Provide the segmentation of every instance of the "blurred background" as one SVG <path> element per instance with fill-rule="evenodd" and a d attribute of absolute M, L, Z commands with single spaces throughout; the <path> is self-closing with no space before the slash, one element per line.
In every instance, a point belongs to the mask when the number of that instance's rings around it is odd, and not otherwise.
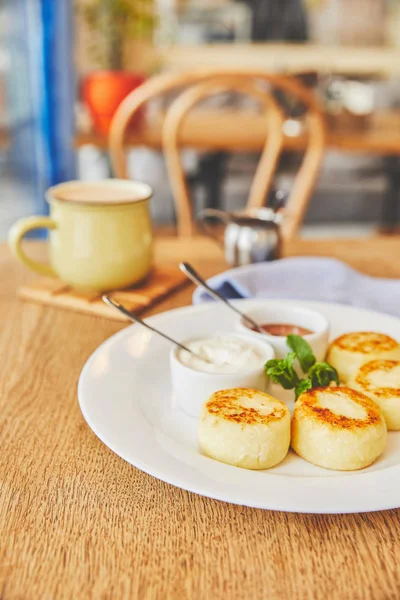
<path fill-rule="evenodd" d="M 112 175 L 107 149 L 108 125 L 119 103 L 130 91 L 157 73 L 201 67 L 254 67 L 295 77 L 314 90 L 321 102 L 330 134 L 319 179 L 302 229 L 301 236 L 366 236 L 376 231 L 398 232 L 400 176 L 400 0 L 76 0 L 1 0 L 0 15 L 0 237 L 5 240 L 10 224 L 23 215 L 46 213 L 45 190 L 55 183 L 75 178 L 87 180 L 101 179 Z M 244 206 L 258 157 L 257 152 L 213 151 L 186 149 L 184 160 L 197 208 L 207 205 L 233 210 Z M 129 176 L 149 183 L 155 190 L 152 206 L 155 223 L 168 224 L 174 221 L 173 201 L 162 153 L 157 144 L 145 143 L 146 135 L 133 135 L 128 152 Z M 280 162 L 274 187 L 284 198 L 288 193 L 299 158 L 296 152 L 285 152 Z M 152 125 L 170 99 L 163 97 L 152 102 L 136 121 L 137 131 Z M 298 106 L 287 106 L 286 136 L 301 135 Z M 208 102 L 203 110 L 215 110 L 215 105 L 231 106 L 247 100 L 229 94 Z"/>

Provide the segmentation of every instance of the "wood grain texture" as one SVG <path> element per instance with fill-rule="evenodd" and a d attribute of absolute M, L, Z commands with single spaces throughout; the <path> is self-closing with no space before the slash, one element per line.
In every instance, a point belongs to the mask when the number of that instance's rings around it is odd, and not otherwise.
<path fill-rule="evenodd" d="M 0 249 L 1 286 L 0 291 L 0 352 L 2 367 L 0 372 L 1 442 L 0 465 L 1 496 L 0 509 L 0 587 L 2 600 L 125 599 L 234 599 L 309 600 L 324 599 L 397 600 L 400 596 L 400 556 L 399 510 L 370 514 L 341 516 L 285 514 L 242 507 L 203 498 L 167 485 L 133 468 L 108 450 L 86 426 L 77 404 L 76 387 L 82 365 L 97 346 L 124 325 L 115 322 L 18 301 L 15 296 L 16 288 L 32 276 L 17 265 L 3 245 Z M 311 253 L 339 256 L 369 274 L 400 277 L 400 264 L 393 259 L 400 254 L 400 238 L 360 241 L 295 242 L 287 251 L 292 254 Z M 157 241 L 156 257 L 159 264 L 170 265 L 183 258 L 189 260 L 207 276 L 226 268 L 220 250 L 207 240 L 195 238 L 189 242 L 172 238 Z M 156 311 L 189 303 L 192 289 L 185 289 L 164 300 Z"/>
<path fill-rule="evenodd" d="M 23 300 L 34 302 L 76 312 L 100 316 L 119 321 L 127 321 L 126 317 L 103 302 L 101 294 L 94 292 L 80 292 L 73 289 L 58 279 L 39 278 L 32 283 L 19 287 L 18 296 Z M 110 292 L 114 299 L 122 304 L 129 310 L 138 314 L 153 306 L 161 299 L 165 297 L 170 293 L 187 284 L 188 280 L 177 265 L 173 268 L 153 269 L 145 280 L 131 288 Z"/>

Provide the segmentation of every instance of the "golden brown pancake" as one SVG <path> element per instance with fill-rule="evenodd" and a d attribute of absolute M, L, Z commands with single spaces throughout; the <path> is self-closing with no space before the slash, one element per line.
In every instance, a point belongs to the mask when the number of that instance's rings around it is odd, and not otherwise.
<path fill-rule="evenodd" d="M 384 334 L 372 332 L 352 332 L 339 337 L 332 342 L 328 350 L 327 360 L 338 372 L 340 380 L 344 383 L 348 382 L 363 364 L 372 360 L 379 359 L 387 359 L 400 360 L 400 346 L 398 342 L 389 336 Z"/>
<path fill-rule="evenodd" d="M 311 389 L 302 394 L 296 402 L 292 420 L 292 439 L 291 444 L 294 451 L 306 460 L 314 464 L 325 468 L 337 470 L 354 470 L 363 468 L 371 464 L 383 451 L 386 445 L 386 426 L 382 412 L 378 405 L 365 395 L 346 387 L 331 387 Z"/>
<path fill-rule="evenodd" d="M 386 360 L 373 360 L 361 366 L 350 383 L 351 387 L 363 393 L 378 404 L 381 408 L 385 419 L 388 430 L 400 430 L 400 361 Z"/>
<path fill-rule="evenodd" d="M 236 388 L 215 392 L 205 404 L 200 419 L 198 437 L 200 447 L 204 454 L 225 463 L 249 469 L 265 469 L 273 466 L 281 462 L 288 452 L 290 440 L 290 411 L 284 403 L 262 392 L 246 388 Z"/>

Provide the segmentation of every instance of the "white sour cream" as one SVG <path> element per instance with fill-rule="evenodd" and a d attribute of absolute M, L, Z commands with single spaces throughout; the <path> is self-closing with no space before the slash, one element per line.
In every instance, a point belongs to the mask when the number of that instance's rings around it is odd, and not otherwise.
<path fill-rule="evenodd" d="M 210 373 L 233 373 L 252 370 L 263 366 L 266 360 L 266 352 L 259 346 L 245 339 L 238 336 L 217 336 L 210 338 L 202 339 L 185 343 L 186 346 L 205 360 L 203 360 L 183 350 L 178 351 L 178 357 L 181 363 L 195 370 Z"/>

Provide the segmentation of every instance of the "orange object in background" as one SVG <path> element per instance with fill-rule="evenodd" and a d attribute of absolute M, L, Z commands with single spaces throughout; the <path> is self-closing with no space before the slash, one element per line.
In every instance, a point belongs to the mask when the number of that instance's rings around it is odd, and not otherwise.
<path fill-rule="evenodd" d="M 98 132 L 104 134 L 108 134 L 111 121 L 114 114 L 120 104 L 129 93 L 138 87 L 145 81 L 145 77 L 141 74 L 122 71 L 96 71 L 86 76 L 82 84 L 82 96 L 90 112 L 95 127 Z M 139 127 L 143 123 L 144 115 L 144 109 L 140 109 L 132 121 L 132 125 Z"/>

